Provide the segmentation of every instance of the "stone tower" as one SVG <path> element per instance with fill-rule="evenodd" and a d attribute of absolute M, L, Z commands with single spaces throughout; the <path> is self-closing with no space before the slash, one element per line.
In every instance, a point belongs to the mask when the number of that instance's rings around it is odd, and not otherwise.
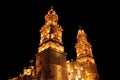
<path fill-rule="evenodd" d="M 67 80 L 67 76 L 66 59 L 66 55 L 67 55 L 64 51 L 64 49 L 62 39 L 62 33 L 63 29 L 62 28 L 58 23 L 58 16 L 55 11 L 54 11 L 52 7 L 51 8 L 45 16 L 45 23 L 40 30 L 40 41 L 38 49 L 38 53 L 36 55 L 36 74 L 40 80 Z"/>
<path fill-rule="evenodd" d="M 78 76 L 79 79 L 77 80 L 99 80 L 98 74 L 97 71 L 97 66 L 96 66 L 92 52 L 92 47 L 91 49 L 92 46 L 91 45 L 87 40 L 87 35 L 84 31 L 83 29 L 79 29 L 78 31 L 77 38 L 77 42 L 75 47 L 76 49 L 77 57 L 76 61 L 77 61 L 79 67 L 79 71 L 78 71 L 80 76 Z"/>
<path fill-rule="evenodd" d="M 67 66 L 68 76 L 68 80 L 99 80 L 98 74 L 97 71 L 97 67 L 94 60 L 92 52 L 91 44 L 87 41 L 87 35 L 84 31 L 83 29 L 79 29 L 78 31 L 77 38 L 77 42 L 75 46 L 77 57 L 76 55 L 76 60 L 67 61 Z"/>

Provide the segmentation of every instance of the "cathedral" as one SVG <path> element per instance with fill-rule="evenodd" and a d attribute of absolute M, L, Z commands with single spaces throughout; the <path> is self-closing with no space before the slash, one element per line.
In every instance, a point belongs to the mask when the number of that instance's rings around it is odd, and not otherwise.
<path fill-rule="evenodd" d="M 61 25 L 58 24 L 58 20 L 59 20 L 58 16 L 56 13 L 56 11 L 51 8 L 47 13 L 45 16 L 45 23 L 41 28 L 39 31 L 40 31 L 40 40 L 39 44 L 38 51 L 35 55 L 36 59 L 35 61 L 35 65 L 32 63 L 34 63 L 34 59 L 30 60 L 30 65 L 26 68 L 24 68 L 22 73 L 16 77 L 8 79 L 9 80 L 99 80 L 99 76 L 97 70 L 97 66 L 94 59 L 92 52 L 92 48 L 91 44 L 87 41 L 87 35 L 84 30 L 80 28 L 76 36 L 77 42 L 75 45 L 76 53 L 76 60 L 71 60 L 67 61 L 66 56 L 67 58 L 67 54 L 64 50 L 64 48 L 62 40 L 62 34 L 63 30 Z"/>

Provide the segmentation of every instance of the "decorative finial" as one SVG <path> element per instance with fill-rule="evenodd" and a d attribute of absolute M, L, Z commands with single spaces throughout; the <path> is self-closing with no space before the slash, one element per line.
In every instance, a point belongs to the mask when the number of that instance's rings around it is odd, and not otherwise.
<path fill-rule="evenodd" d="M 53 6 L 51 6 L 51 9 L 53 9 Z"/>
<path fill-rule="evenodd" d="M 81 27 L 83 26 L 79 25 L 79 29 L 81 29 Z"/>
<path fill-rule="evenodd" d="M 30 63 L 33 63 L 34 61 L 32 56 L 32 60 L 31 58 Z"/>

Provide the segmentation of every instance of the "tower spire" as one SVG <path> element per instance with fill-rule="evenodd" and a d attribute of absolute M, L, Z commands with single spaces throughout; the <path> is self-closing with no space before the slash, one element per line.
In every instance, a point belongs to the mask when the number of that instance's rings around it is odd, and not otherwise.
<path fill-rule="evenodd" d="M 84 74 L 84 77 L 82 74 L 78 74 L 81 75 L 82 78 L 86 80 L 89 80 L 87 79 L 92 80 L 98 80 L 99 77 L 97 71 L 96 64 L 93 57 L 92 50 L 92 45 L 88 42 L 87 38 L 87 34 L 85 33 L 83 29 L 82 30 L 80 25 L 79 27 L 81 28 L 78 30 L 77 38 L 77 42 L 75 47 L 76 49 L 77 58 L 76 61 L 77 61 L 79 65 L 82 65 L 79 67 L 84 69 L 81 71 L 86 72 L 88 72 Z M 88 77 L 85 77 L 86 76 Z"/>
<path fill-rule="evenodd" d="M 87 40 L 87 35 L 84 31 L 83 28 L 82 30 L 80 25 L 79 27 L 81 28 L 78 30 L 77 39 L 77 43 L 75 47 L 76 48 L 77 58 L 84 57 L 85 56 L 89 56 L 93 57 L 91 48 L 92 46 L 91 45 Z"/>
<path fill-rule="evenodd" d="M 55 10 L 53 10 L 53 6 L 51 6 L 51 8 L 45 16 L 45 24 L 41 27 L 40 32 L 40 43 L 38 49 L 38 53 L 36 55 L 36 75 L 38 75 L 39 79 L 42 80 L 68 80 L 67 77 L 66 60 L 66 56 L 68 55 L 64 52 L 64 48 L 62 40 L 62 33 L 63 29 L 62 28 L 58 23 L 58 15 L 57 15 Z"/>
<path fill-rule="evenodd" d="M 53 9 L 53 6 L 51 6 L 51 9 Z"/>
<path fill-rule="evenodd" d="M 80 24 L 79 27 L 80 31 L 82 28 L 82 26 Z"/>
<path fill-rule="evenodd" d="M 62 39 L 62 33 L 63 29 L 62 28 L 58 23 L 58 16 L 55 11 L 54 9 L 53 11 L 53 6 L 51 6 L 51 8 L 45 16 L 45 23 L 42 27 L 40 31 L 41 35 L 40 33 L 41 37 L 40 35 L 41 39 L 40 37 L 40 46 L 38 52 L 40 52 L 50 47 L 53 48 L 54 48 L 58 51 L 60 52 L 64 52 L 64 49 Z"/>

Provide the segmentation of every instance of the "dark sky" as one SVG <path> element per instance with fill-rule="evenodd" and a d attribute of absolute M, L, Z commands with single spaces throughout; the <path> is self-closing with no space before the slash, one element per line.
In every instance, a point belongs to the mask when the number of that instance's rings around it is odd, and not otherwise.
<path fill-rule="evenodd" d="M 7 15 L 3 16 L 3 22 L 5 22 L 3 26 L 3 33 L 4 35 L 2 39 L 2 50 L 1 55 L 2 53 L 1 60 L 0 73 L 2 73 L 0 76 L 1 80 L 7 80 L 9 76 L 10 77 L 18 76 L 20 72 L 22 72 L 23 67 L 28 65 L 30 59 L 36 54 L 38 49 L 39 39 L 40 33 L 39 35 L 39 30 L 44 23 L 44 17 L 47 13 L 51 6 L 53 6 L 54 11 L 55 10 L 59 17 L 59 25 L 61 25 L 64 30 L 63 33 L 63 41 L 65 49 L 65 50 L 68 54 L 67 60 L 71 58 L 75 59 L 75 54 L 76 56 L 74 45 L 75 47 L 77 32 L 80 24 L 85 31 L 88 37 L 88 41 L 91 43 L 93 52 L 94 58 L 96 62 L 98 70 L 101 80 L 110 80 L 111 70 L 109 59 L 108 61 L 104 52 L 104 48 L 99 46 L 101 40 L 102 43 L 103 39 L 99 40 L 100 39 L 102 35 L 98 35 L 100 31 L 98 30 L 100 29 L 97 22 L 100 16 L 98 14 L 99 12 L 98 3 L 94 2 L 95 3 L 89 2 L 82 2 L 74 1 L 64 2 L 64 0 L 33 0 L 28 2 L 22 1 L 15 1 L 14 3 L 10 2 L 12 4 L 9 4 L 9 2 L 4 5 L 8 7 L 4 10 Z"/>

